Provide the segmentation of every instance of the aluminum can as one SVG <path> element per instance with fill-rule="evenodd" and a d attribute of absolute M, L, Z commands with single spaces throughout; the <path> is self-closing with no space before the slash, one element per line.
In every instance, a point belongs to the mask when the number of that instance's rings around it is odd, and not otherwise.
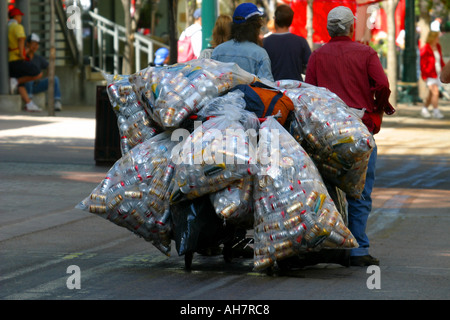
<path fill-rule="evenodd" d="M 142 199 L 143 197 L 143 192 L 139 191 L 125 191 L 124 193 L 124 197 L 130 199 Z"/>
<path fill-rule="evenodd" d="M 109 93 L 111 98 L 115 100 L 119 100 L 120 99 L 120 95 L 117 86 L 114 84 L 110 84 L 108 87 L 108 93 Z"/>
<path fill-rule="evenodd" d="M 101 214 L 102 213 L 106 213 L 107 209 L 108 208 L 104 205 L 90 205 L 89 208 L 89 212 L 92 213 L 97 213 Z"/>
<path fill-rule="evenodd" d="M 123 200 L 122 194 L 121 196 L 120 194 L 118 195 L 111 200 L 112 201 L 108 203 L 108 208 L 112 210 L 113 209 L 120 204 Z"/>
<path fill-rule="evenodd" d="M 228 218 L 238 209 L 238 205 L 234 202 L 224 208 L 220 213 L 224 218 Z"/>
<path fill-rule="evenodd" d="M 175 112 L 176 112 L 175 108 L 171 107 L 168 107 L 162 119 L 164 124 L 170 126 L 172 125 Z"/>
<path fill-rule="evenodd" d="M 319 192 L 313 191 L 312 191 L 308 197 L 306 203 L 307 206 L 312 207 L 313 207 L 316 200 L 319 194 L 317 193 Z"/>
<path fill-rule="evenodd" d="M 90 198 L 91 200 L 96 201 L 102 204 L 105 204 L 106 202 L 106 195 L 102 194 L 98 194 L 92 193 L 90 196 Z"/>
<path fill-rule="evenodd" d="M 273 265 L 274 261 L 273 259 L 269 257 L 264 257 L 266 258 L 257 259 L 259 260 L 254 261 L 254 269 L 257 270 L 262 270 Z"/>
<path fill-rule="evenodd" d="M 298 215 L 284 221 L 283 224 L 285 228 L 286 229 L 290 229 L 294 227 L 300 223 L 301 223 L 302 220 L 300 215 Z"/>

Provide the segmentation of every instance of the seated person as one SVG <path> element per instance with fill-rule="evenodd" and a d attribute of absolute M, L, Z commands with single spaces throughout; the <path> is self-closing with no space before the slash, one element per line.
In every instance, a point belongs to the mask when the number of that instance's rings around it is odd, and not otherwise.
<path fill-rule="evenodd" d="M 43 57 L 37 54 L 36 53 L 39 48 L 40 39 L 38 35 L 33 33 L 26 38 L 26 45 L 27 59 L 41 71 L 42 71 L 48 68 L 48 61 Z M 33 81 L 25 83 L 26 90 L 30 97 L 34 94 L 48 91 L 49 80 L 47 77 L 42 79 Z M 59 79 L 56 75 L 54 78 L 54 107 L 55 111 L 62 111 L 61 98 L 61 94 L 59 82 Z"/>
<path fill-rule="evenodd" d="M 9 55 L 8 59 L 9 63 L 10 87 L 11 94 L 14 94 L 17 90 L 25 103 L 25 107 L 27 111 L 42 111 L 29 97 L 24 86 L 26 82 L 32 81 L 42 78 L 42 73 L 38 68 L 30 62 L 26 61 L 24 44 L 26 38 L 24 29 L 21 24 L 22 18 L 24 14 L 17 8 L 13 8 L 9 11 L 8 32 L 8 51 Z"/>

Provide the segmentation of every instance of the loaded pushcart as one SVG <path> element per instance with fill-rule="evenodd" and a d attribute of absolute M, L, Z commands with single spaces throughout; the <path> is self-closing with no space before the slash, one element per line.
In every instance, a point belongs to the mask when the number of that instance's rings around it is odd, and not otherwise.
<path fill-rule="evenodd" d="M 285 80 L 272 83 L 248 73 L 233 63 L 224 63 L 207 59 L 198 59 L 186 63 L 160 67 L 149 67 L 132 75 L 106 76 L 110 101 L 116 114 L 121 140 L 122 157 L 111 167 L 103 181 L 75 207 L 95 214 L 131 231 L 150 242 L 164 254 L 169 255 L 173 240 L 179 255 L 185 255 L 185 268 L 191 268 L 193 253 L 220 246 L 226 261 L 232 261 L 235 244 L 245 245 L 244 256 L 252 258 L 255 271 L 267 271 L 277 267 L 287 267 L 288 262 L 315 252 L 350 249 L 358 246 L 346 223 L 345 193 L 359 198 L 364 185 L 367 163 L 374 144 L 373 139 L 358 115 L 330 91 L 297 81 Z M 246 239 L 245 232 L 252 229 L 253 239 Z"/>

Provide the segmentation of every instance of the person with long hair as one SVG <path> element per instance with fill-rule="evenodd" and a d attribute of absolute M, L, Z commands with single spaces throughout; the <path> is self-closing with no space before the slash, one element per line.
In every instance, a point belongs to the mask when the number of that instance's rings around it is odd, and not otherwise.
<path fill-rule="evenodd" d="M 439 32 L 431 31 L 427 36 L 426 42 L 420 50 L 420 67 L 422 79 L 425 81 L 429 91 L 427 97 L 424 102 L 424 105 L 421 111 L 421 116 L 425 118 L 429 118 L 432 116 L 435 118 L 440 119 L 444 117 L 440 111 L 438 103 L 441 84 L 440 79 L 439 81 L 440 74 L 445 65 L 443 59 L 441 46 L 439 42 Z M 427 107 L 431 104 L 433 108 L 433 112 L 431 115 Z"/>
<path fill-rule="evenodd" d="M 231 28 L 231 39 L 217 46 L 213 51 L 211 58 L 223 62 L 234 62 L 242 69 L 255 75 L 261 79 L 266 79 L 270 81 L 274 81 L 271 69 L 271 62 L 266 50 L 262 46 L 262 42 L 260 38 L 260 31 L 263 25 L 261 17 L 263 15 L 253 3 L 243 3 L 236 7 L 233 16 L 233 20 Z"/>
<path fill-rule="evenodd" d="M 214 27 L 212 31 L 212 35 L 211 46 L 203 50 L 200 54 L 199 58 L 211 58 L 212 52 L 214 48 L 223 43 L 229 40 L 231 36 L 231 28 L 232 18 L 228 15 L 222 14 L 217 17 Z"/>

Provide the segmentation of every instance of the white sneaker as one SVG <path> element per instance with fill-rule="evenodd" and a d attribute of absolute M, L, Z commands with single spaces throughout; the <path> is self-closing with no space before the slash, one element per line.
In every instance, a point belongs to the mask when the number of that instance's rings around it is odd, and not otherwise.
<path fill-rule="evenodd" d="M 425 118 L 430 118 L 431 116 L 431 115 L 427 108 L 425 107 L 423 107 L 420 113 L 421 116 Z"/>
<path fill-rule="evenodd" d="M 56 111 L 60 111 L 62 110 L 62 106 L 61 101 L 57 100 L 56 100 L 54 104 L 54 110 Z"/>
<path fill-rule="evenodd" d="M 433 112 L 433 118 L 440 119 L 444 118 L 443 114 L 441 113 L 439 109 L 434 109 Z"/>
<path fill-rule="evenodd" d="M 10 94 L 15 94 L 17 91 L 18 84 L 18 80 L 15 78 L 10 78 Z"/>
<path fill-rule="evenodd" d="M 40 112 L 43 110 L 37 106 L 33 101 L 30 101 L 30 102 L 26 104 L 26 111 L 33 112 Z"/>

